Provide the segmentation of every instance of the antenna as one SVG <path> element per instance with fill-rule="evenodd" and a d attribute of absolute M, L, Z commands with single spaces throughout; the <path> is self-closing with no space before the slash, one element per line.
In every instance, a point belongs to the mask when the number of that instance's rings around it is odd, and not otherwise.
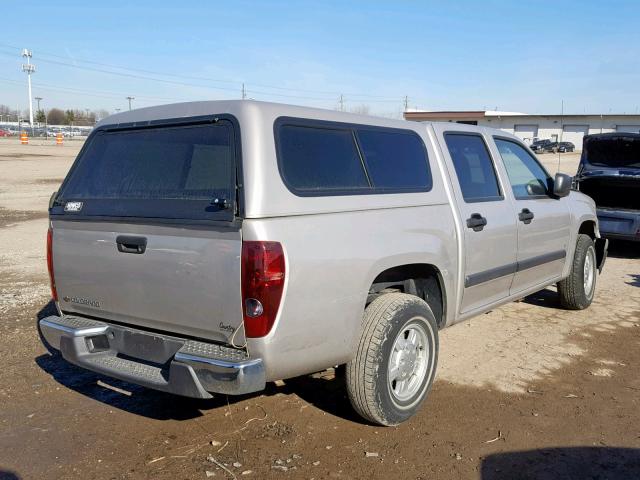
<path fill-rule="evenodd" d="M 128 100 L 129 106 L 129 110 L 133 109 L 132 108 L 132 104 L 131 102 L 136 98 L 132 96 L 127 96 L 126 99 Z"/>

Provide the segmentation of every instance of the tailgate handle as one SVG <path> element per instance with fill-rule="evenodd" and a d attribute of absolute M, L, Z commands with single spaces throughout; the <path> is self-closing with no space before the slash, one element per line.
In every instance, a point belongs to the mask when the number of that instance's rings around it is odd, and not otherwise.
<path fill-rule="evenodd" d="M 119 252 L 125 253 L 142 254 L 145 252 L 147 243 L 147 237 L 127 236 L 121 235 L 116 238 L 117 248 Z"/>

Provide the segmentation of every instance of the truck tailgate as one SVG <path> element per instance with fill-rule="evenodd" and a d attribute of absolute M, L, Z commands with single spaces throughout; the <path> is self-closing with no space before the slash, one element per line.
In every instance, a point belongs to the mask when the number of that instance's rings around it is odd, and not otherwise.
<path fill-rule="evenodd" d="M 154 225 L 112 222 L 53 220 L 53 260 L 60 307 L 65 311 L 182 335 L 230 343 L 234 332 L 240 328 L 232 340 L 237 345 L 243 343 L 240 262 L 242 244 L 240 227 Z M 119 249 L 117 239 L 147 239 L 143 254 L 131 246 Z"/>

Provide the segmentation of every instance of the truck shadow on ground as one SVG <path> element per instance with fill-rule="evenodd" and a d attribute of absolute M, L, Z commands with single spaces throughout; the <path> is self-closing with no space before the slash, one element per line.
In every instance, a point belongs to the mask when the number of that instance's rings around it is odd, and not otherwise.
<path fill-rule="evenodd" d="M 92 372 L 69 363 L 58 352 L 51 354 L 45 354 L 35 358 L 36 364 L 62 386 L 104 404 L 138 415 L 159 420 L 186 420 L 202 416 L 208 411 L 227 407 L 241 401 L 261 395 L 272 396 L 278 394 L 295 394 L 307 402 L 329 414 L 352 421 L 361 423 L 362 419 L 352 410 L 344 388 L 343 370 L 339 369 L 337 373 L 328 372 L 289 379 L 283 384 L 268 383 L 265 390 L 254 394 L 235 396 L 216 395 L 211 399 L 204 400 L 178 396 L 150 389 Z M 50 302 L 37 313 L 38 320 L 56 313 L 54 302 Z"/>
<path fill-rule="evenodd" d="M 118 380 L 83 369 L 67 362 L 59 355 L 44 354 L 35 359 L 38 366 L 62 386 L 99 402 L 124 411 L 156 420 L 186 420 L 203 416 L 209 411 L 228 408 L 228 406 L 259 395 L 271 396 L 279 394 L 289 395 L 294 394 L 319 409 L 327 413 L 353 422 L 362 423 L 362 419 L 355 414 L 351 407 L 341 378 L 327 379 L 315 376 L 306 376 L 288 380 L 281 386 L 269 382 L 264 390 L 252 395 L 233 396 L 217 395 L 207 400 L 182 397 L 150 389 Z"/>
<path fill-rule="evenodd" d="M 640 450 L 629 448 L 599 447 L 561 447 L 502 453 L 490 455 L 482 460 L 481 469 L 481 480 L 511 479 L 530 480 L 575 479 L 591 479 L 626 480 L 634 478 L 640 478 Z"/>
<path fill-rule="evenodd" d="M 559 296 L 556 290 L 550 288 L 546 288 L 546 289 L 536 292 L 526 297 L 522 301 L 528 304 L 546 308 L 557 309 L 562 308 L 560 302 Z"/>

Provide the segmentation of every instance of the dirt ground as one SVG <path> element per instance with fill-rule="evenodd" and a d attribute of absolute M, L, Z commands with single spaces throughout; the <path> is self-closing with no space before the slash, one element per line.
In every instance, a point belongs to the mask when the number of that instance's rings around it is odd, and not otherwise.
<path fill-rule="evenodd" d="M 44 253 L 47 202 L 70 166 L 80 144 L 20 146 L 12 139 L 0 141 L 0 350 L 4 362 L 0 374 L 0 479 L 63 478 L 156 478 L 160 479 L 303 478 L 381 479 L 385 478 L 544 479 L 561 478 L 640 479 L 640 248 L 636 245 L 613 243 L 604 273 L 599 277 L 595 302 L 590 309 L 578 313 L 560 310 L 553 288 L 442 331 L 438 378 L 420 414 L 400 427 L 383 428 L 366 425 L 351 411 L 341 376 L 332 371 L 269 385 L 264 393 L 237 398 L 220 396 L 208 401 L 185 399 L 145 389 L 87 372 L 47 354 L 37 338 L 34 319 L 50 310 Z M 560 155 L 560 171 L 574 174 L 579 155 Z M 552 173 L 557 169 L 558 155 L 540 156 Z"/>

